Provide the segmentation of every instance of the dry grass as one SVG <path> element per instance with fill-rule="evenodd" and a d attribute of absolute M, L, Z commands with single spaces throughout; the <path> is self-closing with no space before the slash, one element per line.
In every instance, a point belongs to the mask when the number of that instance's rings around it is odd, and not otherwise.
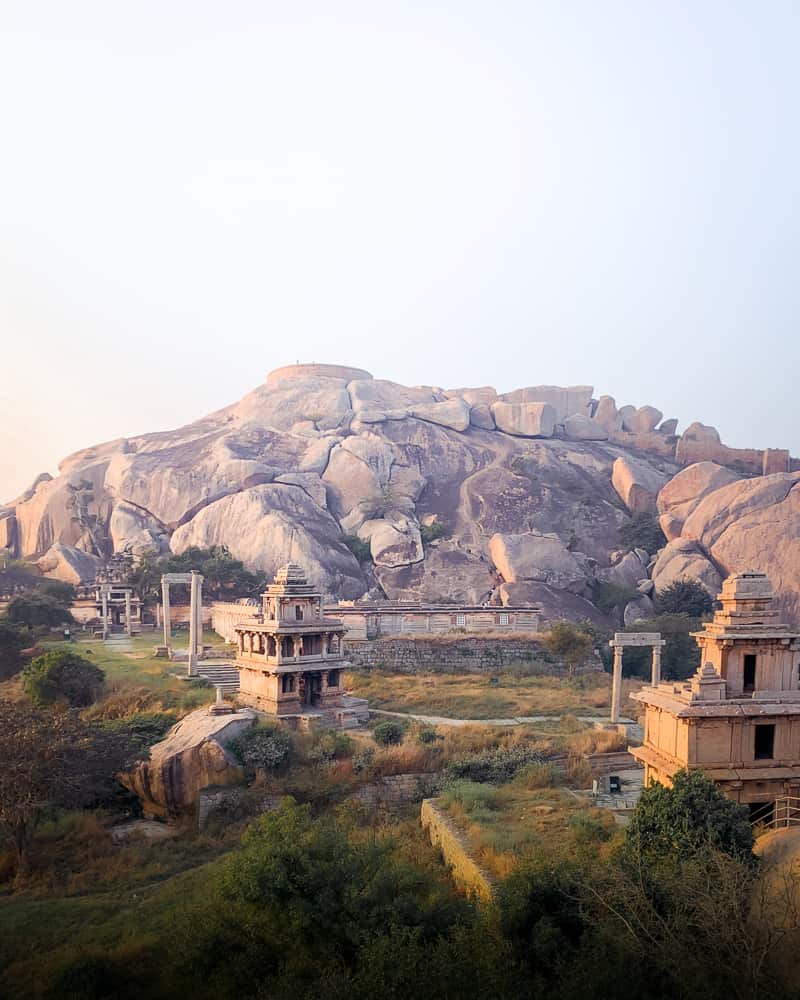
<path fill-rule="evenodd" d="M 522 671 L 508 671 L 493 675 L 483 674 L 446 674 L 436 673 L 402 674 L 373 670 L 368 672 L 354 671 L 347 674 L 345 683 L 354 694 L 368 699 L 372 707 L 392 711 L 438 715 L 454 718 L 477 719 L 576 713 L 600 716 L 608 712 L 610 704 L 611 677 L 604 673 L 585 674 L 574 678 L 541 676 L 533 676 Z M 624 679 L 622 713 L 635 712 L 634 703 L 628 703 L 628 694 L 641 688 L 643 682 L 639 679 Z"/>

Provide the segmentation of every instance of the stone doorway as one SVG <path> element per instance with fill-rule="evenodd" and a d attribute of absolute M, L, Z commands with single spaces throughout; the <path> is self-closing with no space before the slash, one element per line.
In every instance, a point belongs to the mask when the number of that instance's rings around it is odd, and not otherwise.
<path fill-rule="evenodd" d="M 301 683 L 301 703 L 308 706 L 318 705 L 321 697 L 322 687 L 322 678 L 320 673 L 303 673 Z"/>

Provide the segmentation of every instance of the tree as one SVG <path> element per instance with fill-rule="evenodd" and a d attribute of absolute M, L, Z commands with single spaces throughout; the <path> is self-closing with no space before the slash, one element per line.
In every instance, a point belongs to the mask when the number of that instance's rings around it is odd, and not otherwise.
<path fill-rule="evenodd" d="M 699 664 L 699 650 L 691 633 L 701 627 L 700 621 L 683 614 L 675 615 L 659 615 L 649 619 L 641 620 L 629 627 L 624 631 L 643 632 L 659 632 L 667 643 L 662 650 L 661 669 L 663 678 L 669 680 L 686 679 L 695 673 Z M 625 652 L 625 672 L 636 676 L 649 677 L 651 668 L 651 653 L 649 648 L 641 647 L 629 647 Z"/>
<path fill-rule="evenodd" d="M 49 594 L 32 592 L 14 596 L 9 603 L 7 613 L 8 620 L 13 623 L 26 625 L 30 627 L 44 626 L 51 628 L 73 623 L 73 619 L 69 609 L 62 600 Z"/>
<path fill-rule="evenodd" d="M 0 824 L 11 836 L 16 854 L 18 874 L 26 872 L 30 841 L 37 822 L 43 813 L 50 807 L 76 808 L 102 797 L 116 784 L 114 775 L 132 762 L 130 750 L 118 736 L 84 724 L 74 711 L 45 711 L 22 702 L 0 702 Z"/>
<path fill-rule="evenodd" d="M 631 601 L 641 598 L 642 594 L 634 588 L 607 581 L 595 580 L 592 586 L 592 602 L 602 611 L 608 614 L 616 611 L 621 625 L 625 606 Z"/>
<path fill-rule="evenodd" d="M 626 832 L 626 845 L 645 855 L 669 855 L 688 856 L 711 850 L 720 851 L 740 860 L 752 860 L 753 833 L 749 823 L 747 809 L 724 796 L 712 780 L 699 770 L 681 770 L 675 774 L 671 789 L 655 782 L 644 790 Z"/>
<path fill-rule="evenodd" d="M 683 578 L 675 581 L 658 593 L 656 597 L 656 606 L 661 614 L 683 614 L 696 619 L 701 619 L 713 612 L 713 601 L 711 596 L 704 586 L 696 580 Z"/>
<path fill-rule="evenodd" d="M 583 629 L 564 621 L 554 623 L 544 638 L 544 646 L 550 653 L 566 662 L 570 676 L 574 675 L 576 666 L 590 655 L 593 646 L 591 635 Z"/>
<path fill-rule="evenodd" d="M 39 705 L 52 704 L 59 701 L 65 701 L 72 707 L 83 707 L 95 701 L 105 680 L 105 676 L 102 670 L 78 654 L 63 650 L 52 650 L 33 660 L 25 669 L 23 677 L 24 688 L 33 701 Z"/>
<path fill-rule="evenodd" d="M 54 580 L 47 580 L 40 588 L 40 593 L 54 598 L 67 608 L 69 608 L 76 598 L 76 589 L 74 585 L 63 581 L 52 579 Z"/>
<path fill-rule="evenodd" d="M 651 513 L 641 512 L 632 515 L 629 521 L 620 527 L 619 532 L 620 543 L 627 549 L 642 548 L 650 554 L 654 554 L 667 544 L 667 540 L 655 516 Z"/>
<path fill-rule="evenodd" d="M 28 633 L 19 626 L 0 620 L 0 681 L 8 679 L 18 673 L 26 662 L 22 652 L 29 644 Z"/>
<path fill-rule="evenodd" d="M 377 724 L 373 730 L 372 735 L 374 740 L 382 746 L 386 746 L 398 744 L 402 742 L 405 731 L 405 727 L 401 722 L 394 720 L 386 720 Z"/>
<path fill-rule="evenodd" d="M 290 734 L 281 725 L 253 727 L 247 730 L 228 744 L 228 749 L 245 768 L 251 774 L 259 770 L 276 770 L 288 761 L 292 746 Z"/>

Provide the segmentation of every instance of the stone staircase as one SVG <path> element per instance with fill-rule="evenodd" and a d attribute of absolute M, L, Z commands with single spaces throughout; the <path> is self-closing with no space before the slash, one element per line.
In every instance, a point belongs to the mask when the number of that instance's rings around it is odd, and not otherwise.
<path fill-rule="evenodd" d="M 232 664 L 210 664 L 200 660 L 197 670 L 198 675 L 209 681 L 212 685 L 221 687 L 224 692 L 233 693 L 239 690 L 239 672 Z"/>

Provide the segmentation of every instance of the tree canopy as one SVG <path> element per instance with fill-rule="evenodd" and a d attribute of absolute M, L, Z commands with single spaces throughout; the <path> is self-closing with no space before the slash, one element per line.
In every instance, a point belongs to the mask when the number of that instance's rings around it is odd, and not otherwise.
<path fill-rule="evenodd" d="M 25 659 L 21 652 L 30 644 L 29 633 L 22 627 L 6 621 L 0 621 L 0 680 L 5 680 L 17 674 L 24 667 Z"/>
<path fill-rule="evenodd" d="M 130 580 L 142 601 L 149 602 L 160 599 L 161 575 L 168 573 L 181 573 L 196 569 L 200 571 L 204 578 L 203 587 L 204 595 L 219 600 L 244 597 L 258 597 L 264 590 L 268 581 L 265 573 L 254 573 L 246 569 L 242 561 L 234 558 L 224 546 L 213 546 L 209 548 L 190 547 L 178 555 L 172 554 L 161 556 L 151 553 L 144 553 L 131 568 Z"/>
<path fill-rule="evenodd" d="M 567 664 L 570 674 L 574 673 L 576 666 L 589 656 L 593 647 L 593 640 L 591 634 L 585 630 L 565 621 L 561 621 L 553 624 L 544 638 L 545 648 L 552 654 L 562 660 Z"/>
<path fill-rule="evenodd" d="M 699 581 L 683 578 L 674 582 L 656 594 L 656 605 L 660 614 L 667 614 L 671 615 L 682 614 L 698 620 L 710 614 L 713 610 L 713 601 L 711 595 Z"/>
<path fill-rule="evenodd" d="M 73 652 L 65 650 L 52 650 L 34 659 L 24 670 L 23 682 L 26 692 L 35 704 L 45 705 L 63 701 L 74 707 L 81 707 L 91 704 L 100 692 L 105 678 L 103 671 L 88 660 Z"/>
<path fill-rule="evenodd" d="M 9 602 L 7 614 L 9 622 L 35 627 L 43 626 L 50 627 L 56 627 L 67 624 L 71 624 L 73 620 L 68 604 L 60 597 L 48 593 L 32 591 L 14 596 Z"/>

